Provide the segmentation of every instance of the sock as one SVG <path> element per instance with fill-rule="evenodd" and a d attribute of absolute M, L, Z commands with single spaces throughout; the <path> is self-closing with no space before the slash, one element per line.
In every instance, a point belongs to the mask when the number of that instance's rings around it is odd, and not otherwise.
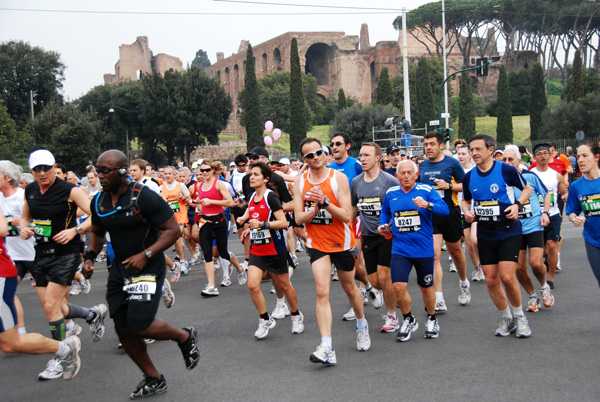
<path fill-rule="evenodd" d="M 500 311 L 503 318 L 506 318 L 513 319 L 513 317 L 510 311 L 509 307 L 508 307 L 505 309 Z"/>
<path fill-rule="evenodd" d="M 59 348 L 57 352 L 55 354 L 56 357 L 63 358 L 67 356 L 70 353 L 71 349 L 69 345 L 66 342 L 62 341 L 60 342 L 59 343 Z"/>
<path fill-rule="evenodd" d="M 428 314 L 428 320 L 434 321 L 436 318 L 435 314 L 431 315 Z"/>
<path fill-rule="evenodd" d="M 71 320 L 67 322 L 66 323 L 66 328 L 67 330 L 71 330 L 74 327 L 75 323 Z"/>
<path fill-rule="evenodd" d="M 436 299 L 436 303 L 438 301 L 442 301 L 444 300 L 443 293 L 444 292 L 435 292 Z"/>
<path fill-rule="evenodd" d="M 18 327 L 18 329 L 17 330 L 19 335 L 23 335 L 27 333 L 26 328 L 24 327 Z"/>
<path fill-rule="evenodd" d="M 60 320 L 49 322 L 50 329 L 52 338 L 59 341 L 66 339 L 66 323 L 64 318 L 61 318 Z"/>
<path fill-rule="evenodd" d="M 371 286 L 370 282 L 367 282 L 365 286 L 365 290 L 368 291 L 370 291 L 372 288 L 372 284 Z"/>
<path fill-rule="evenodd" d="M 515 317 L 524 315 L 522 308 L 522 306 L 517 306 L 519 307 L 512 307 L 513 313 Z"/>
<path fill-rule="evenodd" d="M 285 297 L 281 298 L 282 299 L 278 298 L 277 299 L 277 305 L 281 305 L 285 304 Z"/>
<path fill-rule="evenodd" d="M 268 321 L 270 318 L 268 312 L 264 312 L 266 313 L 260 314 L 260 318 Z"/>
<path fill-rule="evenodd" d="M 298 310 L 291 312 L 292 317 L 293 316 L 295 316 L 299 315 L 299 311 Z"/>
<path fill-rule="evenodd" d="M 82 285 L 86 283 L 86 278 L 82 275 L 80 279 L 77 281 Z"/>
<path fill-rule="evenodd" d="M 407 314 L 403 314 L 403 318 L 405 319 L 407 318 L 411 318 L 412 321 L 412 313 L 410 310 Z"/>
<path fill-rule="evenodd" d="M 361 319 L 356 318 L 356 329 L 359 330 L 363 330 L 367 328 L 367 322 L 365 318 L 364 317 Z"/>
<path fill-rule="evenodd" d="M 469 287 L 469 283 L 468 279 L 464 281 L 460 280 L 459 281 L 459 285 L 462 287 Z"/>
<path fill-rule="evenodd" d="M 535 290 L 534 290 L 530 293 L 529 294 L 528 296 L 531 297 L 529 298 L 537 296 Z M 544 287 L 542 286 L 539 288 L 541 289 Z"/>
<path fill-rule="evenodd" d="M 74 304 L 68 303 L 67 304 L 68 312 L 65 316 L 66 319 L 79 318 L 87 318 L 89 314 L 90 310 L 89 308 L 85 308 Z"/>
<path fill-rule="evenodd" d="M 323 344 L 324 342 L 329 348 L 333 349 L 332 346 L 332 338 L 330 337 L 322 337 L 321 339 Z"/>
<path fill-rule="evenodd" d="M 388 316 L 393 318 L 395 319 L 397 318 L 397 314 L 394 310 L 394 312 L 388 312 L 387 314 Z"/>
<path fill-rule="evenodd" d="M 93 309 L 89 309 L 89 313 L 88 314 L 85 318 L 86 319 L 86 323 L 90 324 L 95 318 L 96 316 L 96 314 Z"/>

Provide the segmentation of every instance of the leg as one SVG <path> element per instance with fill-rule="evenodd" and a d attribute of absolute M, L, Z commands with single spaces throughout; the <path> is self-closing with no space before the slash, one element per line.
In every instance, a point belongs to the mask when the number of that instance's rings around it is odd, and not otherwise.
<path fill-rule="evenodd" d="M 505 310 L 508 306 L 507 305 L 506 294 L 504 290 L 501 285 L 501 280 L 500 280 L 498 264 L 493 265 L 483 265 L 482 268 L 484 272 L 487 286 L 488 292 L 493 302 L 499 311 Z"/>
<path fill-rule="evenodd" d="M 587 242 L 585 242 L 586 251 L 587 257 L 593 273 L 597 280 L 600 287 L 600 248 L 593 245 Z"/>
<path fill-rule="evenodd" d="M 6 353 L 23 353 L 36 355 L 41 354 L 55 354 L 59 348 L 59 341 L 49 338 L 37 333 L 18 334 L 17 327 L 14 327 L 4 332 L 0 333 L 0 349 Z"/>
<path fill-rule="evenodd" d="M 154 365 L 147 351 L 147 346 L 143 338 L 137 335 L 136 335 L 127 328 L 119 328 L 121 329 L 116 329 L 119 339 L 125 351 L 132 360 L 140 369 L 148 377 L 160 378 L 160 374 Z"/>
<path fill-rule="evenodd" d="M 396 282 L 392 284 L 395 293 L 396 299 L 402 313 L 403 314 L 408 314 L 411 310 L 411 297 L 407 289 L 407 282 Z M 434 306 L 435 304 L 435 293 L 434 295 Z"/>
<path fill-rule="evenodd" d="M 212 223 L 207 222 L 201 227 L 199 231 L 199 235 L 200 245 L 204 255 L 205 261 L 204 265 L 206 273 L 209 286 L 215 287 L 215 272 L 213 259 L 212 254 Z"/>
<path fill-rule="evenodd" d="M 267 313 L 267 309 L 265 299 L 260 287 L 263 275 L 263 271 L 253 264 L 248 267 L 248 289 L 252 300 L 259 314 Z"/>
<path fill-rule="evenodd" d="M 435 291 L 433 287 L 434 286 L 427 287 L 423 287 L 419 286 L 421 290 L 424 303 L 428 314 L 430 315 L 434 315 L 435 313 Z"/>
<path fill-rule="evenodd" d="M 364 312 L 363 295 L 361 291 L 357 287 L 355 282 L 354 271 L 345 271 L 338 269 L 338 274 L 340 281 L 340 283 L 346 294 L 351 305 L 354 310 L 357 319 L 361 319 L 364 318 Z"/>
<path fill-rule="evenodd" d="M 517 263 L 510 261 L 500 261 L 498 264 L 498 273 L 501 281 L 504 286 L 506 294 L 510 302 L 512 307 L 517 307 L 521 306 L 521 295 L 519 285 L 517 281 L 515 276 L 516 272 Z"/>
<path fill-rule="evenodd" d="M 274 284 L 277 284 L 280 290 L 285 296 L 290 308 L 291 312 L 294 312 L 298 310 L 298 301 L 296 292 L 289 279 L 289 273 L 282 274 L 272 274 Z"/>
<path fill-rule="evenodd" d="M 392 285 L 390 269 L 389 267 L 378 265 L 377 270 L 379 288 L 383 291 L 383 295 L 387 308 L 387 312 L 391 313 L 395 312 L 396 308 L 396 295 L 394 289 Z"/>
<path fill-rule="evenodd" d="M 534 288 L 528 273 L 527 264 L 527 250 L 520 250 L 518 260 L 518 264 L 516 274 L 519 282 L 524 289 L 528 293 L 526 294 L 531 294 L 534 290 Z"/>
<path fill-rule="evenodd" d="M 461 244 L 460 240 L 456 242 L 446 242 L 447 247 L 448 251 L 452 258 L 454 262 L 457 269 L 458 274 L 461 281 L 467 281 L 466 260 L 465 256 L 462 251 Z"/>
<path fill-rule="evenodd" d="M 181 261 L 186 261 L 186 260 L 184 252 L 183 237 L 180 236 L 175 243 L 176 254 L 178 255 Z M 180 228 L 182 228 L 181 225 Z"/>
<path fill-rule="evenodd" d="M 556 270 L 558 259 L 558 242 L 554 240 L 548 240 L 546 246 L 547 253 L 548 271 L 547 280 L 554 282 L 554 278 Z"/>
<path fill-rule="evenodd" d="M 316 315 L 321 337 L 326 337 L 331 338 L 332 313 L 329 299 L 330 291 L 330 282 L 332 266 L 330 257 L 326 255 L 312 263 L 312 269 L 316 287 Z M 360 304 L 362 308 L 362 294 L 360 294 Z M 360 293 L 355 284 L 356 292 Z"/>
<path fill-rule="evenodd" d="M 443 234 L 434 234 L 434 268 L 434 288 L 435 292 L 442 292 L 443 271 L 440 260 L 441 256 L 441 248 L 443 240 Z"/>
<path fill-rule="evenodd" d="M 529 248 L 529 264 L 531 265 L 533 273 L 541 286 L 546 283 L 546 277 L 547 271 L 545 266 L 543 262 L 543 247 Z"/>

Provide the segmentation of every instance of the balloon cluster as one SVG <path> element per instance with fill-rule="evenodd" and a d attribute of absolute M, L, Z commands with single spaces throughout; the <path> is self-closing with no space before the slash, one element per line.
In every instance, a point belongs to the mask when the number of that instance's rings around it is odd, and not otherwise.
<path fill-rule="evenodd" d="M 270 133 L 272 131 L 273 131 L 272 136 L 272 137 L 268 135 L 264 137 L 264 143 L 269 146 L 273 145 L 275 141 L 277 141 L 281 136 L 281 130 L 278 128 L 273 129 L 274 125 L 272 121 L 269 120 L 265 122 L 265 130 Z"/>

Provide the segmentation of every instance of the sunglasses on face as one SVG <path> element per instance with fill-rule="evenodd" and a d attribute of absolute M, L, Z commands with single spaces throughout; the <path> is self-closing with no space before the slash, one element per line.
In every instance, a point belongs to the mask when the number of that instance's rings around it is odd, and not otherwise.
<path fill-rule="evenodd" d="M 111 172 L 125 167 L 121 166 L 120 167 L 116 167 L 112 168 L 104 167 L 105 168 L 96 167 L 96 171 L 100 174 L 106 175 Z"/>
<path fill-rule="evenodd" d="M 53 166 L 47 165 L 39 165 L 31 169 L 37 173 L 43 172 L 47 172 L 53 168 Z"/>
<path fill-rule="evenodd" d="M 259 155 L 257 155 L 251 154 L 253 155 L 249 155 L 248 158 L 248 159 L 253 160 L 257 160 L 259 159 Z"/>
<path fill-rule="evenodd" d="M 384 163 L 389 163 L 392 161 L 388 160 L 384 160 Z"/>
<path fill-rule="evenodd" d="M 238 164 L 237 167 L 240 168 L 245 168 L 246 166 L 246 164 Z"/>
<path fill-rule="evenodd" d="M 213 168 L 208 168 L 206 169 L 200 169 L 200 172 L 207 173 L 213 170 L 211 169 Z"/>
<path fill-rule="evenodd" d="M 314 152 L 312 152 L 308 153 L 302 156 L 307 159 L 312 159 L 316 156 L 318 156 L 322 155 L 324 151 L 321 149 Z"/>
<path fill-rule="evenodd" d="M 344 145 L 346 145 L 342 142 L 332 142 L 330 145 L 330 147 L 339 146 L 337 147 Z"/>

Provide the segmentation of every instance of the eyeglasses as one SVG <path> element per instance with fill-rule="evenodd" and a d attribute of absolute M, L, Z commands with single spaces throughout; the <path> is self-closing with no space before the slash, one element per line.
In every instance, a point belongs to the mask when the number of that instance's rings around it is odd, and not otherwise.
<path fill-rule="evenodd" d="M 127 169 L 123 166 L 119 166 L 119 167 L 110 168 L 106 167 L 102 168 L 98 167 L 96 167 L 96 171 L 100 174 L 106 175 L 115 170 L 122 169 Z"/>
<path fill-rule="evenodd" d="M 504 157 L 503 160 L 505 162 L 510 161 L 508 162 L 513 162 L 515 159 L 511 157 Z"/>
<path fill-rule="evenodd" d="M 209 168 L 205 169 L 200 169 L 199 168 L 200 172 L 207 173 L 213 170 L 211 169 L 213 168 Z"/>
<path fill-rule="evenodd" d="M 388 160 L 384 160 L 384 163 L 389 163 L 392 161 Z"/>
<path fill-rule="evenodd" d="M 332 142 L 330 145 L 330 147 L 338 146 L 338 147 L 346 144 L 342 142 Z"/>
<path fill-rule="evenodd" d="M 261 157 L 259 155 L 251 154 L 253 155 L 249 155 L 248 158 L 248 159 L 253 160 L 257 160 Z"/>
<path fill-rule="evenodd" d="M 37 173 L 43 172 L 47 172 L 53 168 L 53 166 L 49 165 L 39 165 L 31 169 Z"/>
<path fill-rule="evenodd" d="M 321 149 L 314 152 L 312 152 L 308 153 L 302 156 L 307 159 L 312 159 L 316 156 L 318 156 L 322 155 L 324 151 Z"/>
<path fill-rule="evenodd" d="M 242 168 L 246 167 L 246 164 L 238 164 L 237 166 L 238 168 Z"/>

